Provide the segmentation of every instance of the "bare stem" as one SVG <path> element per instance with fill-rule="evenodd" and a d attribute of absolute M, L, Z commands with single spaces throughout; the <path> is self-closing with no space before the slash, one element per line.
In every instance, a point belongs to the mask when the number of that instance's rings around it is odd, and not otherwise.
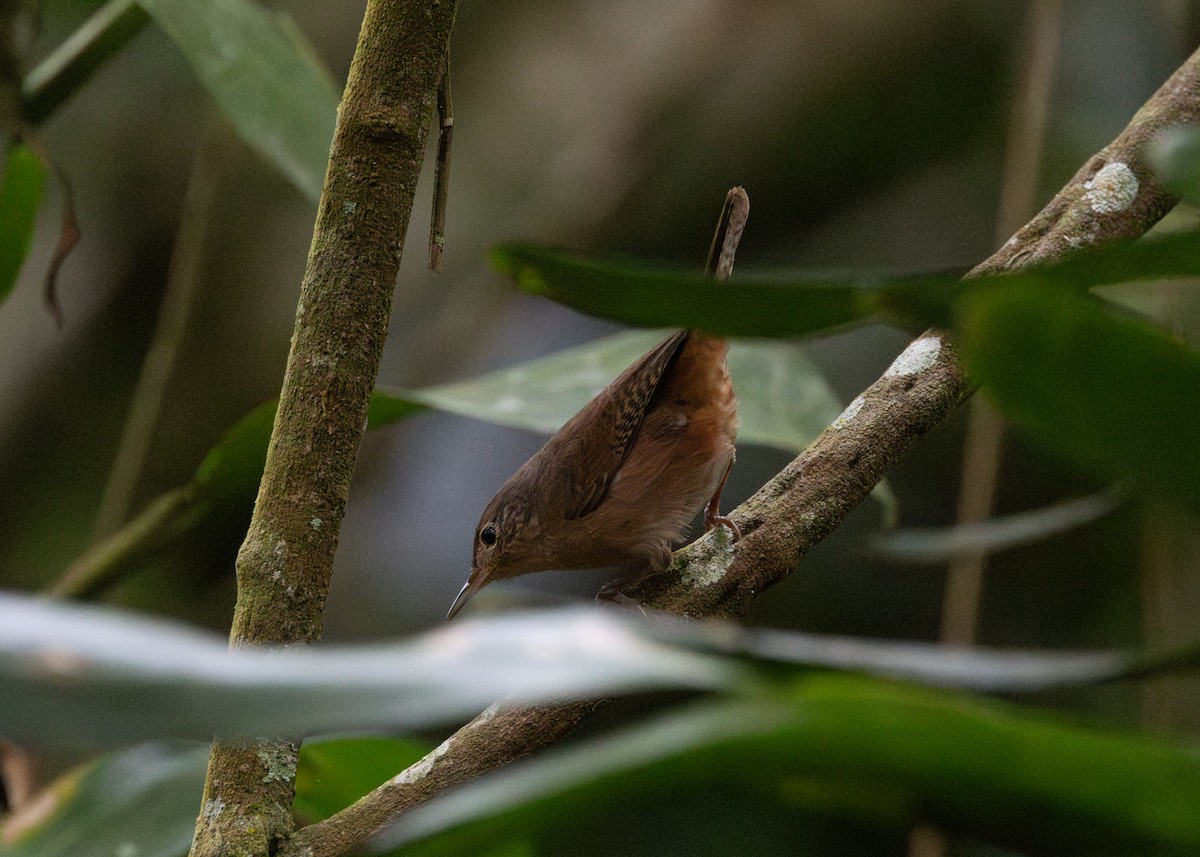
<path fill-rule="evenodd" d="M 168 278 L 152 341 L 144 361 L 93 527 L 93 540 L 99 540 L 113 532 L 124 522 L 153 437 L 165 395 L 186 330 L 199 278 L 198 274 L 209 222 L 209 214 L 227 158 L 228 148 L 224 130 L 211 124 L 197 147 L 188 184 L 180 225 L 173 250 Z"/>

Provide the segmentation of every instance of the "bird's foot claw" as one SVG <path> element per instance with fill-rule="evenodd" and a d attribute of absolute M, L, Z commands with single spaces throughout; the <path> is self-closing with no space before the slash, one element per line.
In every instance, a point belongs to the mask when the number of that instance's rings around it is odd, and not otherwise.
<path fill-rule="evenodd" d="M 725 526 L 730 530 L 734 541 L 740 540 L 742 534 L 737 524 L 733 521 L 731 517 L 722 515 L 706 515 L 705 520 L 706 532 L 718 526 Z"/>

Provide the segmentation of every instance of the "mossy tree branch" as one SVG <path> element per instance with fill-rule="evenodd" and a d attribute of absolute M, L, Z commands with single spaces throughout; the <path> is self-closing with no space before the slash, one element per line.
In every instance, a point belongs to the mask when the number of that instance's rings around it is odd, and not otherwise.
<path fill-rule="evenodd" d="M 922 435 L 945 420 L 969 393 L 961 364 L 945 333 L 931 330 L 910 345 L 876 383 L 863 392 L 828 429 L 780 473 L 731 514 L 743 535 L 735 545 L 721 527 L 677 553 L 671 572 L 652 579 L 630 594 L 649 606 L 693 616 L 741 615 L 761 592 L 790 574 L 808 550 L 834 529 Z M 1040 214 L 968 275 L 976 276 L 1058 259 L 1078 248 L 1143 234 L 1178 201 L 1154 179 L 1146 164 L 1146 146 L 1163 128 L 1200 120 L 1200 50 L 1159 89 L 1116 140 L 1087 162 Z M 341 812 L 300 830 L 281 846 L 278 857 L 336 857 L 366 839 L 393 819 L 426 800 L 563 737 L 595 707 L 585 702 L 532 708 L 489 709 L 456 732 L 429 755 Z"/>
<path fill-rule="evenodd" d="M 251 524 L 237 559 L 238 596 L 231 634 L 232 645 L 308 643 L 320 637 L 323 611 L 351 477 L 389 323 L 392 295 L 447 49 L 455 8 L 454 0 L 369 0 L 341 106 L 297 311 L 296 324 L 264 472 Z M 264 857 L 290 832 L 297 746 L 286 739 L 249 744 L 218 741 L 213 748 L 192 855 Z"/>

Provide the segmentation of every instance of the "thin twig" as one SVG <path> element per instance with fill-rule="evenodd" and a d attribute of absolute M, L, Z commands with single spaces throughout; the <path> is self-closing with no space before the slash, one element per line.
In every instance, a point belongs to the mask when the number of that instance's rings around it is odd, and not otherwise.
<path fill-rule="evenodd" d="M 437 107 L 439 130 L 430 231 L 429 266 L 432 271 L 440 273 L 443 269 L 446 215 L 448 200 L 448 187 L 450 172 L 454 121 L 451 94 L 449 54 L 438 88 Z"/>
<path fill-rule="evenodd" d="M 149 21 L 149 15 L 137 0 L 109 0 L 56 49 L 25 76 L 21 86 L 21 109 L 24 120 L 34 125 L 41 124 L 87 81 L 93 73 L 137 35 Z"/>
<path fill-rule="evenodd" d="M 210 125 L 201 138 L 195 152 L 166 284 L 159 310 L 153 339 L 145 357 L 93 526 L 93 543 L 115 531 L 125 521 L 137 482 L 143 470 L 163 402 L 186 331 L 199 280 L 199 275 L 212 207 L 229 153 L 228 136 L 223 127 Z"/>

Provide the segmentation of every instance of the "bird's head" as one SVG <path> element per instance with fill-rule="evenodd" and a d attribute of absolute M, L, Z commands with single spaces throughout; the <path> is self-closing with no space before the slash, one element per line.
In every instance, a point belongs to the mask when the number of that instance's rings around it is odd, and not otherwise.
<path fill-rule="evenodd" d="M 476 527 L 474 539 L 472 569 L 468 579 L 448 612 L 447 619 L 451 619 L 477 591 L 490 582 L 549 568 L 540 550 L 542 542 L 539 522 L 527 495 L 516 486 L 506 485 L 489 504 Z"/>

